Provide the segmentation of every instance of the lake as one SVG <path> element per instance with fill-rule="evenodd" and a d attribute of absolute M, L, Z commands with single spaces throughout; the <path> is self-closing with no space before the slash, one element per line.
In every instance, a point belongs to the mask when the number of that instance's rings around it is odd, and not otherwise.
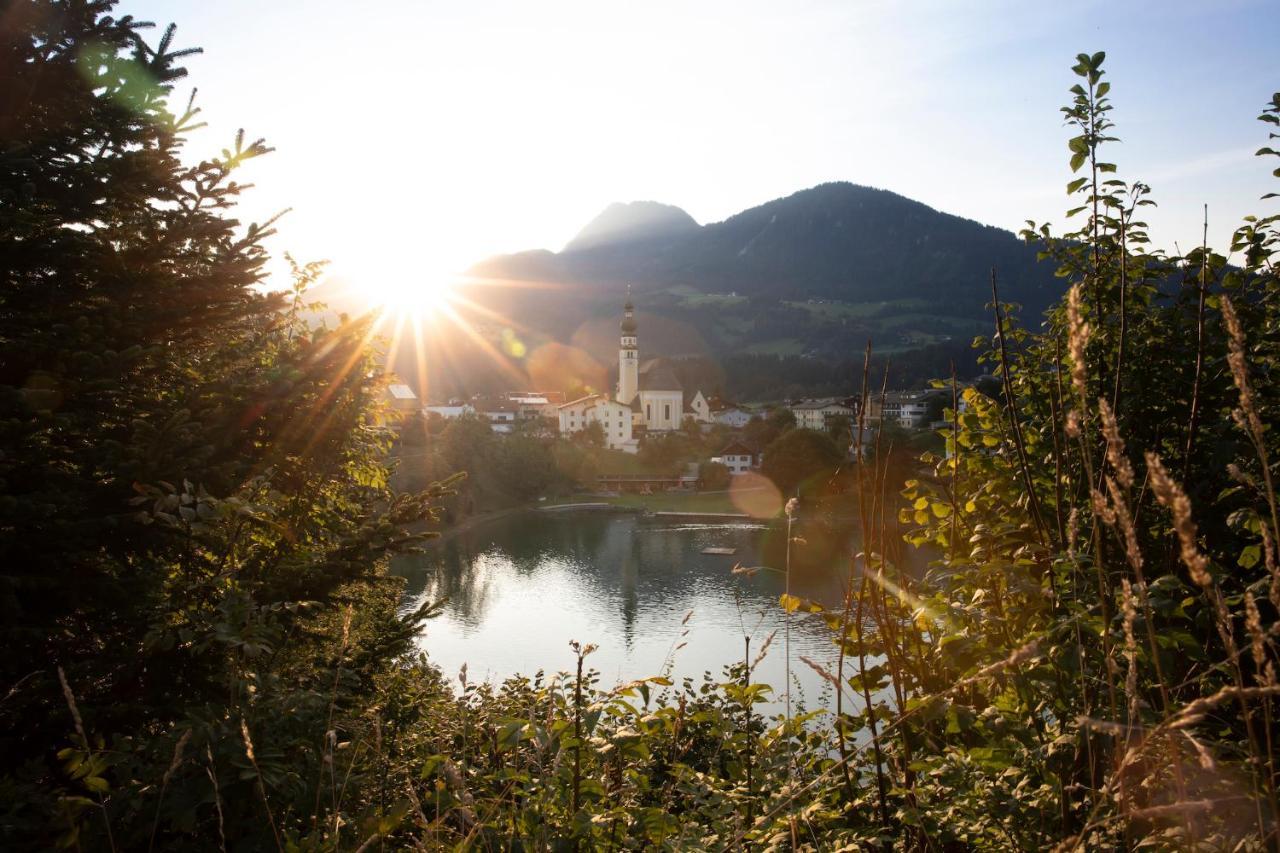
<path fill-rule="evenodd" d="M 427 553 L 399 559 L 392 570 L 408 579 L 405 608 L 448 596 L 442 615 L 427 622 L 419 643 L 430 659 L 450 677 L 466 662 L 469 680 L 499 682 L 510 675 L 571 670 L 575 663 L 569 640 L 599 645 L 588 664 L 601 672 L 602 687 L 663 673 L 700 679 L 705 671 L 722 681 L 724 665 L 743 660 L 744 636 L 750 636 L 753 659 L 770 632 L 778 632 L 751 680 L 774 685 L 776 707 L 785 682 L 784 615 L 778 601 L 786 583 L 783 572 L 762 570 L 750 575 L 733 573 L 734 566 L 782 568 L 785 563 L 786 524 L 747 522 L 693 524 L 619 513 L 527 511 L 480 523 L 431 546 Z M 796 613 L 791 630 L 793 700 L 814 707 L 831 705 L 831 687 L 799 659 L 800 654 L 831 668 L 836 653 L 826 626 Z M 837 608 L 842 594 L 841 578 L 848 570 L 848 547 L 828 548 L 824 557 L 792 571 L 792 593 Z M 735 548 L 733 556 L 702 553 L 705 548 Z"/>

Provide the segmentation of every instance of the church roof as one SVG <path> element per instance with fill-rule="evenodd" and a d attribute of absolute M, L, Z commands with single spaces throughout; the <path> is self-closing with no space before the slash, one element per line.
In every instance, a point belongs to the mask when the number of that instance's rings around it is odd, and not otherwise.
<path fill-rule="evenodd" d="M 683 391 L 683 387 L 671 367 L 664 359 L 656 358 L 644 362 L 639 369 L 639 389 L 643 391 Z"/>

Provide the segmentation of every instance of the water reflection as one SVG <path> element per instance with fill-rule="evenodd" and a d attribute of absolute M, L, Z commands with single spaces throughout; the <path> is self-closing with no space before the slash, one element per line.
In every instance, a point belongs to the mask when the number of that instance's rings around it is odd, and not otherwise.
<path fill-rule="evenodd" d="M 779 695 L 785 682 L 783 655 L 783 614 L 777 603 L 785 581 L 781 571 L 761 571 L 751 575 L 733 574 L 733 565 L 781 567 L 785 555 L 786 527 L 755 524 L 677 525 L 629 515 L 526 513 L 505 517 L 462 532 L 433 547 L 429 553 L 398 561 L 393 569 L 407 578 L 406 608 L 447 596 L 443 615 L 429 622 L 419 642 L 430 658 L 451 674 L 466 661 L 470 679 L 500 680 L 512 674 L 569 669 L 572 659 L 567 643 L 572 639 L 600 645 L 591 660 L 607 684 L 658 674 L 669 666 L 676 678 L 709 672 L 718 677 L 726 664 L 743 659 L 743 633 L 753 637 L 753 655 L 775 628 L 779 634 L 753 678 L 773 684 Z M 818 552 L 807 545 L 798 545 L 791 583 L 792 593 L 834 606 L 839 602 L 850 549 L 847 543 Z M 830 687 L 798 659 L 801 654 L 825 664 L 835 659 L 827 628 L 809 618 L 796 617 L 792 626 L 793 697 L 814 706 L 829 702 Z M 734 548 L 733 556 L 702 553 L 707 548 Z"/>

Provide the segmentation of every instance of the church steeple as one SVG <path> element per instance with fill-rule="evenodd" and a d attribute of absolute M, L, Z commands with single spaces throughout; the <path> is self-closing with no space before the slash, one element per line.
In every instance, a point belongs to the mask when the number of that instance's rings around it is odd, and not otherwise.
<path fill-rule="evenodd" d="M 638 390 L 638 358 L 637 325 L 634 315 L 634 308 L 628 286 L 628 295 L 623 308 L 623 318 L 620 324 L 621 334 L 619 356 L 619 377 L 617 389 L 617 401 L 630 405 Z"/>

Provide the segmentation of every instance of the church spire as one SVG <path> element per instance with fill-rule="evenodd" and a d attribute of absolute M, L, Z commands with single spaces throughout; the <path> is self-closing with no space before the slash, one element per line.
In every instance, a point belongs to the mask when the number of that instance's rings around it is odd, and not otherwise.
<path fill-rule="evenodd" d="M 621 334 L 619 356 L 619 378 L 617 388 L 617 401 L 629 405 L 638 393 L 638 356 L 637 325 L 634 315 L 634 308 L 628 287 L 628 294 L 623 310 L 623 318 L 620 324 Z"/>
<path fill-rule="evenodd" d="M 624 338 L 628 336 L 634 337 L 637 330 L 637 326 L 634 316 L 634 308 L 631 297 L 631 288 L 628 284 L 627 293 L 627 298 L 623 307 L 624 313 L 620 328 Z"/>

